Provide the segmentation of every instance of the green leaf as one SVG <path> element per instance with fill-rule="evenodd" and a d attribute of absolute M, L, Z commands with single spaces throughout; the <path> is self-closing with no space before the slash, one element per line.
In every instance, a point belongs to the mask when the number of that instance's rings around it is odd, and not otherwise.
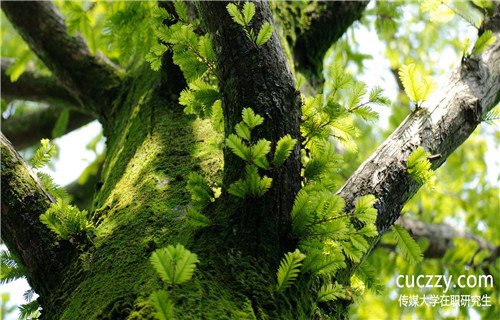
<path fill-rule="evenodd" d="M 207 205 L 214 200 L 214 195 L 212 190 L 209 186 L 206 181 L 200 173 L 196 172 L 191 172 L 188 178 L 187 186 L 186 187 L 191 194 L 191 201 L 193 205 L 197 208 L 203 208 Z"/>
<path fill-rule="evenodd" d="M 291 252 L 287 253 L 281 261 L 277 274 L 278 281 L 277 286 L 277 292 L 281 293 L 287 288 L 291 286 L 298 276 L 300 272 L 300 268 L 302 265 L 302 261 L 307 257 L 297 249 L 293 253 Z"/>
<path fill-rule="evenodd" d="M 493 35 L 491 30 L 487 30 L 483 32 L 483 33 L 477 40 L 474 46 L 474 48 L 472 54 L 474 55 L 478 54 L 486 49 L 493 44 L 494 44 L 497 39 L 497 37 Z"/>
<path fill-rule="evenodd" d="M 356 274 L 363 282 L 368 289 L 373 290 L 377 294 L 381 293 L 385 287 L 380 283 L 379 277 L 379 273 L 377 273 L 369 263 L 365 259 L 358 268 Z"/>
<path fill-rule="evenodd" d="M 297 142 L 297 140 L 292 138 L 289 134 L 287 134 L 280 139 L 277 144 L 273 162 L 274 166 L 277 167 L 281 166 L 291 153 L 294 147 Z"/>
<path fill-rule="evenodd" d="M 211 62 L 215 61 L 215 55 L 213 49 L 211 40 L 208 34 L 201 37 L 200 37 L 198 46 L 199 48 L 199 52 L 200 54 L 206 61 Z"/>
<path fill-rule="evenodd" d="M 401 250 L 403 257 L 411 264 L 415 264 L 423 260 L 423 255 L 419 246 L 406 230 L 401 226 L 397 225 L 393 225 L 392 228 L 393 234 L 395 238 L 397 243 L 397 247 Z"/>
<path fill-rule="evenodd" d="M 260 139 L 256 144 L 251 147 L 251 153 L 252 159 L 255 163 L 255 161 L 263 158 L 265 159 L 266 155 L 270 152 L 271 146 L 271 142 L 265 139 Z M 263 169 L 267 169 L 269 168 L 265 168 Z"/>
<path fill-rule="evenodd" d="M 18 310 L 19 308 L 19 319 L 38 319 L 40 315 L 39 312 L 40 305 L 38 301 L 34 300 L 28 303 L 19 305 Z"/>
<path fill-rule="evenodd" d="M 246 24 L 249 24 L 255 13 L 255 4 L 249 1 L 248 1 L 244 3 L 243 10 L 243 18 Z"/>
<path fill-rule="evenodd" d="M 417 102 L 421 100 L 421 87 L 420 80 L 416 72 L 415 68 L 415 64 L 410 64 L 408 65 L 404 65 L 400 67 L 399 72 L 400 79 L 404 87 L 405 92 L 412 101 Z"/>
<path fill-rule="evenodd" d="M 238 197 L 243 198 L 249 193 L 249 189 L 247 184 L 245 180 L 241 179 L 237 181 L 233 183 L 232 183 L 228 189 L 228 193 Z"/>
<path fill-rule="evenodd" d="M 367 90 L 366 89 L 366 84 L 362 82 L 356 82 L 352 87 L 348 97 L 348 110 L 351 111 L 356 107 L 357 107 Z"/>
<path fill-rule="evenodd" d="M 372 109 L 368 106 L 363 106 L 357 108 L 352 111 L 355 115 L 362 117 L 364 120 L 369 121 L 373 121 L 377 119 L 378 119 L 378 113 Z"/>
<path fill-rule="evenodd" d="M 240 24 L 241 26 L 245 26 L 245 24 L 242 16 L 236 5 L 232 3 L 229 3 L 226 7 L 228 12 L 236 23 Z"/>
<path fill-rule="evenodd" d="M 359 220 L 368 224 L 375 223 L 377 216 L 378 211 L 373 206 L 377 200 L 373 195 L 367 195 L 360 197 L 355 207 L 355 217 Z"/>
<path fill-rule="evenodd" d="M 13 64 L 9 66 L 9 67 L 6 71 L 6 75 L 10 76 L 10 81 L 13 82 L 17 81 L 17 80 L 22 74 L 25 70 L 27 66 L 30 61 L 34 56 L 33 52 L 30 50 L 26 50 L 24 51 L 18 55 L 18 57 Z"/>
<path fill-rule="evenodd" d="M 231 149 L 234 154 L 246 161 L 250 161 L 250 148 L 246 145 L 244 143 L 242 139 L 236 135 L 235 134 L 231 134 L 227 137 L 226 142 L 227 146 Z"/>
<path fill-rule="evenodd" d="M 154 251 L 150 259 L 151 263 L 162 279 L 169 284 L 173 285 L 176 284 L 181 284 L 191 279 L 196 266 L 199 261 L 196 254 L 192 253 L 181 244 L 177 244 L 176 247 L 170 245 L 165 248 L 158 249 Z"/>
<path fill-rule="evenodd" d="M 319 301 L 333 301 L 339 298 L 347 298 L 348 296 L 342 286 L 336 283 L 334 285 L 330 283 L 327 283 L 320 288 L 317 299 Z"/>
<path fill-rule="evenodd" d="M 268 22 L 265 22 L 262 26 L 257 37 L 256 43 L 258 46 L 262 46 L 264 44 L 270 39 L 272 35 L 274 30 L 274 26 L 270 25 Z"/>
<path fill-rule="evenodd" d="M 237 134 L 239 137 L 248 141 L 250 140 L 250 131 L 247 125 L 242 121 L 235 126 L 235 130 Z"/>
<path fill-rule="evenodd" d="M 263 123 L 264 119 L 263 117 L 255 113 L 251 108 L 244 108 L 242 111 L 242 116 L 243 120 L 247 126 L 251 129 L 252 129 L 259 125 Z"/>
<path fill-rule="evenodd" d="M 189 19 L 188 16 L 186 3 L 183 1 L 178 1 L 180 0 L 174 2 L 174 4 L 175 10 L 180 20 L 186 21 L 186 23 Z"/>
<path fill-rule="evenodd" d="M 56 153 L 56 149 L 54 145 L 50 145 L 50 143 L 49 139 L 43 139 L 40 141 L 42 145 L 36 152 L 35 155 L 31 161 L 31 164 L 34 169 L 39 169 L 46 165 L 50 160 Z"/>
<path fill-rule="evenodd" d="M 479 7 L 483 8 L 484 9 L 488 9 L 493 7 L 493 1 L 483 0 L 472 0 L 473 3 Z"/>
<path fill-rule="evenodd" d="M 350 243 L 346 242 L 347 243 L 343 243 L 343 249 L 346 256 L 348 258 L 352 261 L 356 263 L 360 262 L 362 257 L 363 257 L 363 252 Z"/>
<path fill-rule="evenodd" d="M 317 249 L 308 250 L 308 254 L 303 263 L 302 270 L 305 272 L 311 272 L 311 273 L 319 276 L 333 274 L 338 270 L 346 267 L 345 261 L 345 257 L 342 253 L 339 246 L 336 248 L 339 250 L 331 251 L 328 254 L 324 254 L 323 250 Z"/>
<path fill-rule="evenodd" d="M 383 89 L 381 87 L 377 86 L 371 89 L 369 96 L 369 102 L 374 103 L 379 105 L 390 106 L 391 102 L 387 97 L 382 96 Z"/>
<path fill-rule="evenodd" d="M 61 136 L 65 133 L 69 119 L 69 109 L 65 108 L 60 114 L 52 131 L 52 138 L 54 139 Z"/>
<path fill-rule="evenodd" d="M 170 299 L 167 292 L 162 290 L 157 290 L 152 293 L 149 298 L 149 302 L 154 308 L 156 312 L 152 315 L 158 320 L 170 320 L 174 318 L 174 304 Z"/>
<path fill-rule="evenodd" d="M 438 7 L 430 11 L 430 20 L 433 22 L 437 22 L 446 23 L 450 21 L 454 16 L 455 12 L 446 5 L 441 3 Z"/>
<path fill-rule="evenodd" d="M 18 259 L 14 256 L 7 250 L 0 250 L 0 267 L 1 271 L 0 276 L 0 284 L 5 284 L 16 280 L 22 278 L 26 276 L 26 271 L 23 265 L 19 263 Z"/>
<path fill-rule="evenodd" d="M 191 207 L 187 209 L 186 216 L 188 218 L 188 222 L 194 227 L 206 227 L 211 226 L 212 222 L 209 218 L 202 214 L 197 210 Z"/>
<path fill-rule="evenodd" d="M 462 44 L 462 57 L 466 56 L 467 54 L 467 52 L 470 46 L 470 38 L 466 38 Z"/>
<path fill-rule="evenodd" d="M 500 120 L 500 102 L 499 104 L 489 111 L 484 115 L 482 121 L 487 122 L 485 123 L 493 124 L 495 120 L 496 121 Z"/>
<path fill-rule="evenodd" d="M 376 226 L 373 224 L 368 224 L 366 225 L 358 231 L 359 234 L 368 237 L 373 237 L 378 236 L 378 232 Z"/>
<path fill-rule="evenodd" d="M 364 253 L 369 249 L 369 245 L 365 238 L 361 235 L 355 234 L 349 236 L 350 238 L 350 240 L 354 247 L 355 247 Z"/>
<path fill-rule="evenodd" d="M 423 149 L 420 145 L 416 150 L 412 152 L 408 158 L 407 165 L 407 171 L 418 183 L 422 185 L 429 181 L 433 182 L 434 176 L 434 172 L 431 168 L 431 164 L 428 158 L 431 155 Z"/>

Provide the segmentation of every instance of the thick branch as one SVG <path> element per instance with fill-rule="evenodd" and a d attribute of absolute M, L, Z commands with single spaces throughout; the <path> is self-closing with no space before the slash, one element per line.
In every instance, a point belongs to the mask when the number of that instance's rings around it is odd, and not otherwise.
<path fill-rule="evenodd" d="M 3 134 L 0 134 L 1 150 L 1 222 L 2 240 L 8 246 L 9 250 L 20 258 L 27 271 L 27 279 L 34 290 L 42 296 L 48 296 L 52 293 L 52 289 L 62 277 L 60 273 L 64 266 L 72 256 L 73 250 L 68 243 L 57 243 L 54 234 L 44 225 L 40 222 L 39 217 L 49 206 L 55 200 L 43 188 L 41 182 L 33 171 L 23 160 Z"/>
<path fill-rule="evenodd" d="M 497 36 L 497 41 L 490 47 L 479 55 L 469 58 L 465 58 L 461 65 L 454 69 L 447 83 L 440 88 L 430 101 L 424 103 L 418 111 L 411 113 L 395 131 L 353 174 L 338 192 L 346 201 L 348 210 L 352 209 L 360 196 L 373 193 L 378 199 L 376 206 L 379 212 L 377 223 L 379 232 L 383 232 L 399 218 L 402 207 L 418 190 L 420 186 L 407 174 L 406 161 L 411 152 L 420 146 L 437 156 L 431 161 L 434 169 L 442 165 L 450 154 L 467 139 L 481 121 L 484 114 L 500 100 L 500 30 L 500 16 L 498 8 L 496 13 L 485 26 Z"/>
<path fill-rule="evenodd" d="M 323 60 L 325 54 L 332 44 L 336 42 L 355 21 L 361 18 L 362 13 L 370 1 L 327 1 L 318 4 L 318 8 L 307 14 L 311 17 L 309 27 L 300 34 L 298 36 L 293 49 L 294 59 L 297 64 L 299 70 L 303 71 L 307 70 L 317 75 L 321 75 Z"/>
<path fill-rule="evenodd" d="M 395 222 L 407 229 L 414 239 L 417 240 L 424 238 L 429 239 L 429 246 L 424 253 L 424 257 L 429 258 L 443 258 L 447 251 L 454 247 L 453 240 L 456 237 L 464 239 L 474 240 L 479 246 L 479 250 L 486 250 L 493 254 L 499 255 L 494 244 L 488 242 L 484 239 L 475 234 L 456 229 L 446 224 L 430 224 L 417 220 L 405 217 L 401 217 Z"/>
<path fill-rule="evenodd" d="M 36 144 L 43 138 L 57 138 L 52 136 L 52 131 L 63 109 L 58 107 L 50 107 L 34 111 L 33 112 L 9 118 L 6 120 L 2 121 L 2 133 L 6 135 L 16 149 L 20 150 Z M 82 113 L 74 110 L 70 110 L 68 122 L 64 134 L 68 133 L 81 127 L 95 120 L 91 115 Z"/>
<path fill-rule="evenodd" d="M 103 108 L 107 106 L 109 101 L 115 96 L 115 91 L 119 83 L 119 78 L 111 63 L 103 57 L 92 56 L 84 39 L 81 35 L 69 36 L 64 20 L 53 3 L 46 1 L 2 1 L 1 6 L 6 15 L 16 29 L 34 52 L 70 92 L 75 97 L 97 118 L 102 118 Z"/>
<path fill-rule="evenodd" d="M 55 78 L 48 76 L 41 75 L 30 69 L 26 70 L 15 82 L 11 82 L 9 77 L 6 73 L 7 69 L 14 63 L 14 59 L 2 58 L 1 61 L 1 94 L 3 99 L 10 100 L 25 100 L 39 102 L 43 102 L 54 106 L 65 107 L 79 107 L 79 103 L 67 90 L 67 89 L 60 85 Z"/>
<path fill-rule="evenodd" d="M 223 80 L 220 87 L 223 104 L 226 135 L 233 133 L 235 125 L 241 120 L 242 108 L 250 107 L 258 114 L 264 117 L 264 125 L 258 127 L 252 131 L 252 141 L 256 142 L 259 138 L 265 138 L 273 142 L 273 147 L 279 139 L 287 134 L 299 140 L 300 99 L 295 87 L 295 83 L 276 32 L 263 46 L 257 46 L 246 36 L 242 26 L 234 22 L 226 9 L 227 2 L 207 2 L 199 2 L 203 20 L 212 37 L 217 60 L 217 69 Z M 227 205 L 224 211 L 233 213 L 231 227 L 235 229 L 234 239 L 254 253 L 260 252 L 272 262 L 277 262 L 280 249 L 289 251 L 294 244 L 289 240 L 290 214 L 296 193 L 300 187 L 300 156 L 298 144 L 283 166 L 261 173 L 273 178 L 273 187 L 262 198 L 239 201 L 232 196 L 228 196 L 229 201 L 234 201 L 231 205 Z M 224 191 L 233 182 L 241 178 L 244 163 L 226 147 L 224 154 Z M 257 33 L 265 21 L 273 24 L 272 15 L 267 2 L 255 1 L 256 13 L 252 20 L 252 27 Z"/>

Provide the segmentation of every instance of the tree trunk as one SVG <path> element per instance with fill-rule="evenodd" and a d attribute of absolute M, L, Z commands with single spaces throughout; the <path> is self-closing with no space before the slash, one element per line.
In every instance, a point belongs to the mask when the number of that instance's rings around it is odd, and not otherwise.
<path fill-rule="evenodd" d="M 6 141 L 2 140 L 2 236 L 8 247 L 26 263 L 36 258 L 29 266 L 28 281 L 39 294 L 43 319 L 152 319 L 153 310 L 148 301 L 149 294 L 164 286 L 148 260 L 155 249 L 180 243 L 198 255 L 200 262 L 192 280 L 175 288 L 176 317 L 184 319 L 307 319 L 327 313 L 334 318 L 346 318 L 348 302 L 338 300 L 315 310 L 314 283 L 306 277 L 299 280 L 285 299 L 274 291 L 278 264 L 284 253 L 294 249 L 296 242 L 290 231 L 290 214 L 295 196 L 300 187 L 300 152 L 298 144 L 285 165 L 266 174 L 273 178 L 272 189 L 261 198 L 240 200 L 228 194 L 227 187 L 240 177 L 245 164 L 225 147 L 223 154 L 199 152 L 210 143 L 211 127 L 208 121 L 185 116 L 176 98 L 182 88 L 174 74 L 179 72 L 166 55 L 162 72 L 153 72 L 145 65 L 123 79 L 106 63 L 102 63 L 90 56 L 77 37 L 64 39 L 78 49 L 73 62 L 70 55 L 60 62 L 51 48 L 34 39 L 36 26 L 23 20 L 20 14 L 27 6 L 36 23 L 45 24 L 37 15 L 46 14 L 52 17 L 59 33 L 42 32 L 42 37 L 67 37 L 59 19 L 47 3 L 27 3 L 20 5 L 2 2 L 2 8 L 32 48 L 52 70 L 71 94 L 84 103 L 86 110 L 102 122 L 107 140 L 107 152 L 93 205 L 92 221 L 97 228 L 92 241 L 76 248 L 63 241 L 58 242 L 36 218 L 51 201 L 22 164 Z M 386 230 L 399 216 L 401 207 L 419 188 L 406 172 L 405 161 L 415 147 L 420 144 L 441 157 L 433 165 L 437 169 L 452 151 L 466 139 L 480 121 L 481 117 L 500 97 L 498 70 L 491 72 L 500 54 L 500 39 L 491 48 L 455 72 L 444 95 L 453 95 L 455 99 L 443 100 L 411 115 L 388 141 L 399 146 L 397 150 L 390 149 L 387 142 L 350 178 L 339 192 L 346 200 L 347 210 L 351 210 L 356 200 L 364 194 L 374 194 L 378 197 L 379 230 Z M 250 107 L 266 119 L 255 135 L 270 140 L 274 148 L 279 138 L 288 134 L 300 141 L 300 98 L 277 35 L 260 47 L 253 46 L 239 25 L 232 21 L 225 8 L 226 3 L 200 2 L 199 7 L 203 23 L 212 36 L 222 82 L 220 86 L 225 120 L 225 135 L 232 133 L 244 107 Z M 211 182 L 223 183 L 222 196 L 207 208 L 214 225 L 195 230 L 184 221 L 189 196 L 186 191 L 186 181 L 191 172 L 201 170 Z M 109 80 L 109 84 L 100 91 L 89 84 L 80 89 L 78 82 L 90 80 L 76 71 L 87 65 L 101 81 L 98 86 Z M 265 21 L 274 23 L 267 3 L 257 2 L 254 26 L 257 30 Z M 34 200 L 22 204 L 19 196 L 24 194 L 19 188 L 27 182 Z M 349 278 L 357 266 L 351 265 L 337 280 L 342 281 Z M 79 68 L 73 73 L 66 73 L 66 68 L 75 62 Z M 476 90 L 480 85 L 492 90 Z M 453 87 L 468 89 L 459 93 Z M 420 127 L 421 120 L 429 120 Z"/>

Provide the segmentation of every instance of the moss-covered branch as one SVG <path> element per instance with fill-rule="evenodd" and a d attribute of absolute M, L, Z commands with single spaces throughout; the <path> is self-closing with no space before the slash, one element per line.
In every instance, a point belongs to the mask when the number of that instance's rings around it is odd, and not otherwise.
<path fill-rule="evenodd" d="M 109 102 L 115 97 L 120 81 L 117 71 L 109 61 L 102 55 L 92 56 L 83 37 L 79 33 L 72 37 L 68 34 L 64 19 L 52 2 L 44 1 L 16 1 L 9 2 L 3 1 L 1 5 L 2 9 L 15 28 L 33 51 L 44 63 L 53 74 L 69 91 L 79 101 L 97 118 L 102 119 L 109 108 Z"/>
<path fill-rule="evenodd" d="M 14 149 L 4 135 L 0 133 L 1 151 L 1 232 L 2 240 L 8 246 L 9 250 L 21 260 L 25 268 L 28 281 L 33 289 L 43 297 L 49 297 L 53 292 L 54 288 L 62 278 L 61 271 L 66 263 L 72 258 L 73 248 L 67 243 L 57 243 L 54 234 L 44 225 L 40 222 L 39 218 L 54 200 L 43 188 L 41 182 L 31 168 Z"/>
<path fill-rule="evenodd" d="M 47 103 L 54 106 L 63 107 L 72 107 L 76 108 L 80 106 L 79 101 L 72 96 L 67 90 L 67 89 L 60 85 L 57 80 L 53 77 L 42 75 L 29 68 L 14 82 L 11 82 L 10 78 L 6 73 L 7 69 L 14 63 L 14 59 L 5 58 L 1 58 L 1 94 L 3 99 L 10 100 L 24 100 Z"/>

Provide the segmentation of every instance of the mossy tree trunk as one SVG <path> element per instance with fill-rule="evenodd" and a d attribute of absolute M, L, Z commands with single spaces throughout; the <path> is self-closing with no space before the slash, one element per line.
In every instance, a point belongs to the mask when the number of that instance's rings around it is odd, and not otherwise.
<path fill-rule="evenodd" d="M 20 258 L 28 269 L 28 281 L 39 294 L 43 319 L 152 319 L 153 308 L 146 302 L 152 291 L 163 288 L 163 284 L 150 265 L 149 258 L 155 249 L 180 242 L 199 256 L 200 262 L 193 280 L 176 289 L 175 304 L 177 318 L 200 319 L 306 318 L 327 313 L 336 318 L 346 317 L 348 303 L 338 302 L 319 306 L 322 311 L 315 311 L 315 301 L 306 281 L 286 299 L 275 294 L 276 270 L 283 253 L 294 249 L 296 242 L 290 232 L 290 213 L 295 195 L 300 187 L 300 156 L 298 145 L 283 167 L 270 173 L 274 185 L 263 198 L 238 200 L 227 193 L 228 185 L 240 177 L 245 164 L 229 152 L 200 152 L 201 146 L 211 144 L 210 123 L 187 116 L 176 102 L 184 83 L 167 53 L 162 71 L 154 73 L 145 65 L 122 75 L 104 60 L 92 57 L 79 37 L 70 37 L 54 6 L 46 2 L 2 3 L 2 9 L 26 41 L 85 111 L 101 121 L 107 140 L 107 150 L 93 205 L 92 220 L 97 229 L 93 240 L 72 245 L 64 241 L 58 242 L 38 218 L 52 200 L 43 190 L 7 141 L 2 137 L 2 238 L 12 252 Z M 384 230 L 394 223 L 402 206 L 418 188 L 404 170 L 404 161 L 414 147 L 421 144 L 441 156 L 434 164 L 435 169 L 441 165 L 449 154 L 462 143 L 480 121 L 483 113 L 500 99 L 499 71 L 495 64 L 500 54 L 500 39 L 492 47 L 457 69 L 438 103 L 428 105 L 430 113 L 413 113 L 385 144 L 349 179 L 339 192 L 346 200 L 348 211 L 363 194 L 375 194 L 379 200 L 379 230 Z M 291 73 L 276 33 L 263 47 L 255 47 L 225 11 L 225 3 L 203 2 L 198 4 L 203 24 L 212 36 L 220 75 L 226 135 L 232 133 L 244 107 L 251 107 L 266 119 L 256 136 L 275 142 L 286 133 L 300 141 L 300 99 Z M 185 223 L 184 216 L 189 197 L 185 188 L 189 172 L 201 170 L 211 183 L 219 182 L 223 185 L 222 196 L 206 210 L 215 223 L 210 227 L 195 230 Z M 269 5 L 257 1 L 254 22 L 257 29 L 265 21 L 273 23 Z M 338 279 L 348 279 L 357 266 L 351 265 Z M 498 35 L 498 12 L 490 28 Z M 355 19 L 338 24 L 340 34 Z M 54 52 L 55 48 L 68 48 L 64 58 Z M 397 141 L 398 150 L 386 150 Z M 29 11 L 30 21 L 22 18 Z M 43 39 L 50 39 L 49 48 Z"/>

